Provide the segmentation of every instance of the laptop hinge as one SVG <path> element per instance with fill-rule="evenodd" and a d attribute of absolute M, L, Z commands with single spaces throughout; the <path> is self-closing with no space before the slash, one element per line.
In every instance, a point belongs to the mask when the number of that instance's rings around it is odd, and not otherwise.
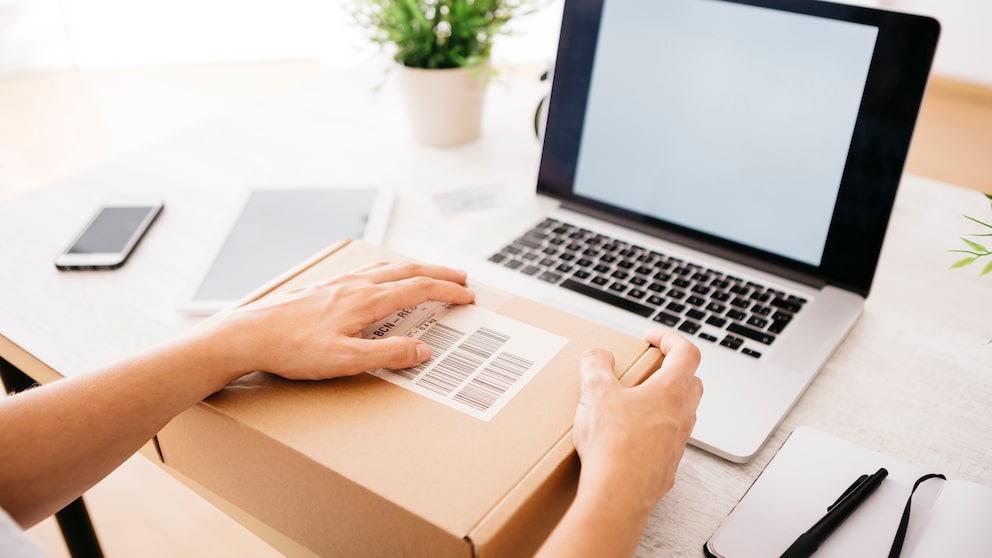
<path fill-rule="evenodd" d="M 768 262 L 760 258 L 740 253 L 730 249 L 714 245 L 705 241 L 642 223 L 603 211 L 581 205 L 577 203 L 564 200 L 559 200 L 563 208 L 625 227 L 677 244 L 784 278 L 821 290 L 828 283 L 823 278 L 809 273 Z"/>

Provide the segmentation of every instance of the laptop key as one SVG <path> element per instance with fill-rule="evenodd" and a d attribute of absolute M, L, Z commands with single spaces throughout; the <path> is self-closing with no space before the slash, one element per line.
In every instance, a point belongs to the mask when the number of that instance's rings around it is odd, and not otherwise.
<path fill-rule="evenodd" d="M 788 321 L 774 320 L 770 326 L 769 324 L 768 331 L 771 333 L 778 334 L 782 333 L 789 322 Z"/>
<path fill-rule="evenodd" d="M 662 312 L 653 318 L 653 321 L 666 325 L 670 327 L 674 327 L 678 323 L 680 319 L 678 316 L 671 315 L 664 312 Z"/>
<path fill-rule="evenodd" d="M 635 276 L 635 277 L 631 278 L 630 282 L 634 285 L 639 287 L 644 285 L 646 284 L 646 280 L 644 278 Z"/>
<path fill-rule="evenodd" d="M 643 298 L 646 294 L 646 292 L 638 289 L 631 289 L 626 295 L 632 298 L 639 299 Z"/>
<path fill-rule="evenodd" d="M 687 320 L 681 324 L 678 328 L 678 330 L 691 334 L 695 333 L 699 330 L 701 326 L 697 323 L 692 321 Z"/>
<path fill-rule="evenodd" d="M 741 350 L 742 354 L 743 354 L 754 357 L 755 358 L 759 358 L 761 357 L 761 353 L 750 349 L 749 348 L 745 348 Z"/>
<path fill-rule="evenodd" d="M 619 282 L 613 282 L 609 287 L 609 289 L 615 292 L 624 292 L 627 288 L 628 287 L 624 284 Z"/>
<path fill-rule="evenodd" d="M 552 283 L 556 283 L 561 279 L 561 275 L 548 271 L 547 271 L 538 276 L 539 279 Z"/>
<path fill-rule="evenodd" d="M 500 263 L 504 260 L 505 260 L 507 256 L 501 253 L 496 253 L 489 257 L 488 260 L 495 263 Z"/>
<path fill-rule="evenodd" d="M 660 306 L 666 302 L 666 300 L 660 297 L 653 295 L 646 299 L 648 303 L 656 306 Z"/>
<path fill-rule="evenodd" d="M 654 313 L 654 309 L 643 305 L 635 301 L 609 293 L 588 285 L 567 278 L 560 286 L 572 291 L 588 296 L 595 299 L 645 317 L 649 317 Z"/>
<path fill-rule="evenodd" d="M 517 269 L 523 266 L 523 262 L 519 260 L 511 259 L 504 264 L 506 268 L 507 267 L 511 269 Z"/>
<path fill-rule="evenodd" d="M 795 313 L 801 310 L 801 305 L 797 303 L 791 302 L 787 300 L 780 297 L 777 297 L 771 301 L 771 305 L 789 312 Z"/>
<path fill-rule="evenodd" d="M 767 345 L 771 343 L 775 340 L 775 336 L 737 323 L 731 323 L 727 328 L 728 331 L 759 342 Z"/>
<path fill-rule="evenodd" d="M 592 275 L 588 272 L 583 270 L 578 270 L 572 275 L 575 277 L 579 279 L 586 279 Z"/>
<path fill-rule="evenodd" d="M 702 332 L 703 333 L 699 333 L 698 337 L 707 341 L 714 342 L 716 342 L 718 338 L 709 334 Z"/>
<path fill-rule="evenodd" d="M 768 320 L 761 318 L 757 316 L 752 316 L 747 320 L 747 324 L 753 326 L 757 328 L 764 328 L 768 324 Z"/>
<path fill-rule="evenodd" d="M 728 335 L 720 342 L 720 345 L 730 348 L 734 350 L 738 349 L 743 343 L 743 339 L 734 336 Z"/>
<path fill-rule="evenodd" d="M 694 309 L 690 309 L 686 314 L 687 317 L 696 320 L 702 320 L 706 316 L 705 312 L 698 310 Z"/>
<path fill-rule="evenodd" d="M 540 271 L 541 271 L 541 268 L 533 265 L 528 265 L 520 271 L 527 275 L 534 275 Z"/>
<path fill-rule="evenodd" d="M 722 314 L 726 310 L 725 306 L 716 302 L 712 302 L 705 308 L 714 313 L 718 314 Z"/>
<path fill-rule="evenodd" d="M 697 296 L 691 296 L 685 301 L 689 304 L 695 306 L 700 306 L 705 303 L 705 299 Z"/>
<path fill-rule="evenodd" d="M 685 306 L 682 304 L 673 301 L 669 303 L 666 307 L 666 309 L 670 310 L 677 313 L 681 313 L 685 310 Z"/>
<path fill-rule="evenodd" d="M 741 312 L 735 310 L 731 310 L 727 312 L 726 316 L 731 319 L 736 320 L 743 320 L 747 315 Z"/>
<path fill-rule="evenodd" d="M 710 316 L 706 321 L 707 324 L 720 328 L 726 325 L 726 319 L 715 316 Z"/>
<path fill-rule="evenodd" d="M 607 284 L 609 281 L 609 279 L 603 276 L 597 276 L 592 279 L 592 283 L 596 285 L 600 285 L 601 286 Z"/>

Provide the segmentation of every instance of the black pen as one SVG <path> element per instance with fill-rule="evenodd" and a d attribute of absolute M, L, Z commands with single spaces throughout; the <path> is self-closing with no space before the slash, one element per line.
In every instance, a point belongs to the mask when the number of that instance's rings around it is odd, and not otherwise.
<path fill-rule="evenodd" d="M 816 523 L 807 531 L 798 537 L 794 543 L 782 554 L 780 558 L 809 558 L 839 525 L 860 505 L 874 492 L 889 472 L 884 468 L 880 468 L 874 475 L 863 475 L 850 486 L 828 510 L 827 514 Z"/>

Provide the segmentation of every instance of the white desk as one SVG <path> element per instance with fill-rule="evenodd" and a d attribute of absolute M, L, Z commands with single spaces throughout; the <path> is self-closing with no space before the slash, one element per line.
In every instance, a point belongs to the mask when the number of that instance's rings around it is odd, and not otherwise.
<path fill-rule="evenodd" d="M 533 110 L 544 91 L 541 83 L 510 79 L 508 87 L 495 83 L 489 93 L 483 139 L 450 151 L 427 148 L 409 142 L 396 94 L 389 86 L 377 97 L 369 92 L 379 75 L 327 74 L 296 91 L 60 183 L 0 204 L 0 287 L 0 356 L 41 382 L 82 373 L 172 335 L 196 322 L 174 311 L 200 277 L 249 188 L 369 184 L 392 184 L 399 194 L 387 246 L 424 259 L 441 260 L 456 230 L 483 225 L 506 214 L 506 207 L 442 219 L 429 195 L 433 193 L 473 185 L 502 183 L 511 197 L 522 198 L 532 191 L 540 151 L 531 129 Z M 795 426 L 810 425 L 938 472 L 992 486 L 992 347 L 983 344 L 992 336 L 992 280 L 977 278 L 977 269 L 948 270 L 960 234 L 973 231 L 960 214 L 987 214 L 987 205 L 978 193 L 908 176 L 903 182 L 865 315 L 758 457 L 750 465 L 734 465 L 690 447 L 675 487 L 656 509 L 642 541 L 640 556 L 700 556 L 701 546 Z M 59 273 L 51 260 L 106 195 L 120 191 L 155 194 L 165 198 L 165 211 L 126 266 L 115 272 Z"/>

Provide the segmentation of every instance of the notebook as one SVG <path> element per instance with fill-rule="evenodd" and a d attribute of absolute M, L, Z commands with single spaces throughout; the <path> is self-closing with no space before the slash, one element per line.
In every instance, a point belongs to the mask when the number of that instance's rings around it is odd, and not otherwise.
<path fill-rule="evenodd" d="M 483 231 L 466 242 L 459 260 L 477 278 L 636 335 L 653 326 L 675 329 L 696 342 L 703 354 L 699 375 L 707 388 L 690 443 L 737 463 L 752 459 L 856 321 L 870 287 L 934 53 L 940 26 L 931 18 L 808 0 L 670 0 L 663 2 L 568 0 L 565 4 L 537 184 L 542 210 L 540 215 L 509 214 L 505 225 Z"/>
<path fill-rule="evenodd" d="M 826 513 L 826 509 L 859 475 L 871 473 L 883 466 L 889 473 L 875 492 L 843 522 L 817 550 L 815 557 L 888 556 L 908 498 L 917 479 L 932 472 L 883 455 L 834 436 L 809 428 L 799 428 L 794 432 L 706 544 L 706 556 L 721 558 L 738 558 L 778 556 Z M 900 557 L 905 558 L 942 558 L 948 556 L 992 556 L 992 532 L 987 527 L 992 514 L 992 488 L 965 481 L 934 478 L 921 483 L 913 496 L 908 528 Z"/>

